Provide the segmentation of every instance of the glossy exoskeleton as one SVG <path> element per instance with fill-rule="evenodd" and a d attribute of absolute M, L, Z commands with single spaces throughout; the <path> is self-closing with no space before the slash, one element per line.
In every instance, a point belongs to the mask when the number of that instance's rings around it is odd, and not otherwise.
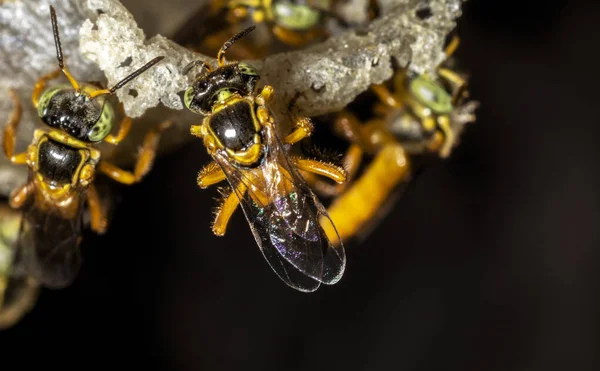
<path fill-rule="evenodd" d="M 224 200 L 217 211 L 212 230 L 217 235 L 224 235 L 230 217 L 240 204 L 256 241 L 265 258 L 278 276 L 288 285 L 298 290 L 308 292 L 316 290 L 321 283 L 334 284 L 341 278 L 345 267 L 345 253 L 341 243 L 333 244 L 324 230 L 335 236 L 335 229 L 325 209 L 299 174 L 298 169 L 329 177 L 337 182 L 345 181 L 345 171 L 337 166 L 310 159 L 288 156 L 288 146 L 311 134 L 312 126 L 307 118 L 297 118 L 295 130 L 280 141 L 274 119 L 266 105 L 273 96 L 273 89 L 269 86 L 263 87 L 260 94 L 256 94 L 256 86 L 259 80 L 258 72 L 249 64 L 236 62 L 226 63 L 223 54 L 235 41 L 251 31 L 251 26 L 235 36 L 225 43 L 218 54 L 218 67 L 214 70 L 204 63 L 204 72 L 185 92 L 185 105 L 192 111 L 205 116 L 202 124 L 191 127 L 191 133 L 202 139 L 207 150 L 214 160 L 199 173 L 198 184 L 202 189 L 227 179 L 232 189 L 224 193 Z"/>
<path fill-rule="evenodd" d="M 133 173 L 119 168 L 101 158 L 101 152 L 93 146 L 103 141 L 116 145 L 126 137 L 131 125 L 131 118 L 124 117 L 117 135 L 111 135 L 115 115 L 112 106 L 105 98 L 160 61 L 164 57 L 157 57 L 126 77 L 109 89 L 100 89 L 90 84 L 79 84 L 68 71 L 64 63 L 54 7 L 50 7 L 52 26 L 60 69 L 41 78 L 33 89 L 32 102 L 42 120 L 50 129 L 36 129 L 32 143 L 25 152 L 14 154 L 17 131 L 21 116 L 22 108 L 15 92 L 10 90 L 15 108 L 4 129 L 3 146 L 4 153 L 11 162 L 18 165 L 27 165 L 30 170 L 27 182 L 13 191 L 10 198 L 10 206 L 23 210 L 23 215 L 18 242 L 26 273 L 48 288 L 60 288 L 69 285 L 75 278 L 80 268 L 81 258 L 79 248 L 82 232 L 82 217 L 86 204 L 89 208 L 91 229 L 98 233 L 104 233 L 108 221 L 93 181 L 96 170 L 123 184 L 137 183 L 150 169 L 161 131 L 169 127 L 168 122 L 150 130 L 146 137 Z M 71 83 L 46 88 L 47 81 L 58 77 L 61 71 Z"/>

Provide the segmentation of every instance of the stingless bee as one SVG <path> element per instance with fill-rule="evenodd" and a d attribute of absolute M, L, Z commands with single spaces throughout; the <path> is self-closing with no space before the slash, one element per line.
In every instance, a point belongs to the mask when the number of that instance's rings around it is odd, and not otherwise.
<path fill-rule="evenodd" d="M 344 271 L 346 258 L 343 246 L 332 233 L 328 238 L 324 231 L 324 226 L 335 231 L 326 210 L 299 174 L 298 169 L 327 177 L 338 183 L 345 181 L 345 171 L 337 166 L 305 158 L 288 156 L 289 146 L 311 134 L 312 123 L 307 118 L 297 118 L 295 129 L 281 141 L 275 127 L 275 121 L 266 105 L 272 99 L 274 92 L 272 86 L 264 86 L 258 95 L 255 90 L 260 77 L 254 67 L 244 62 L 225 62 L 225 52 L 235 42 L 253 30 L 253 25 L 232 37 L 221 48 L 217 56 L 218 66 L 215 70 L 203 62 L 193 62 L 184 70 L 186 74 L 195 64 L 203 64 L 204 71 L 185 92 L 184 99 L 185 105 L 192 111 L 205 116 L 202 125 L 191 126 L 191 134 L 202 139 L 208 152 L 214 160 L 200 171 L 197 182 L 202 189 L 227 179 L 231 187 L 217 211 L 212 228 L 213 233 L 219 236 L 225 235 L 227 225 L 234 211 L 240 204 L 262 254 L 275 272 L 286 284 L 300 291 L 309 292 L 314 291 L 322 284 L 333 284 L 339 281 Z"/>
<path fill-rule="evenodd" d="M 39 294 L 39 285 L 36 280 L 26 275 L 20 270 L 17 243 L 21 219 L 21 213 L 11 208 L 5 203 L 0 204 L 0 330 L 9 328 L 13 326 L 23 318 L 33 307 L 37 301 Z"/>
<path fill-rule="evenodd" d="M 335 19 L 342 27 L 350 26 L 334 13 L 333 8 L 337 0 L 213 0 L 199 11 L 200 17 L 194 16 L 181 30 L 175 37 L 176 41 L 186 44 L 191 43 L 194 50 L 205 54 L 216 52 L 230 35 L 239 31 L 249 21 L 266 26 L 266 37 L 252 39 L 250 48 L 238 47 L 235 56 L 244 59 L 257 59 L 282 49 L 296 48 L 308 45 L 313 42 L 325 40 L 329 35 L 326 25 L 326 19 Z M 195 45 L 197 40 L 202 40 L 202 45 Z M 273 41 L 279 41 L 279 45 L 274 45 Z M 199 21 L 199 18 L 206 21 Z"/>
<path fill-rule="evenodd" d="M 11 95 L 15 108 L 4 129 L 3 144 L 4 153 L 13 164 L 29 166 L 29 180 L 11 193 L 9 202 L 12 207 L 24 211 L 18 243 L 23 255 L 23 263 L 28 274 L 46 287 L 61 288 L 69 285 L 78 273 L 81 263 L 79 247 L 82 236 L 82 217 L 86 202 L 89 208 L 91 229 L 98 233 L 104 233 L 107 226 L 107 219 L 94 183 L 96 169 L 119 183 L 130 184 L 139 182 L 151 168 L 161 132 L 171 125 L 168 121 L 150 130 L 146 136 L 133 172 L 125 171 L 106 161 L 101 159 L 101 152 L 93 146 L 103 141 L 116 145 L 126 137 L 131 127 L 131 119 L 126 117 L 122 120 L 117 135 L 111 135 L 115 111 L 105 98 L 159 62 L 164 57 L 157 57 L 128 76 L 109 89 L 99 89 L 92 85 L 78 83 L 68 71 L 64 61 L 54 8 L 50 6 L 50 12 L 58 62 L 60 69 L 42 77 L 33 88 L 32 101 L 41 119 L 50 129 L 36 129 L 34 137 L 26 152 L 15 154 L 16 133 L 20 121 L 22 109 L 16 94 L 11 89 Z M 71 84 L 46 88 L 47 81 L 58 77 L 61 71 Z"/>
<path fill-rule="evenodd" d="M 473 111 L 478 106 L 476 102 L 464 102 L 468 95 L 466 80 L 450 69 L 440 66 L 437 70 L 437 78 L 424 74 L 420 75 L 410 74 L 405 70 L 397 71 L 393 79 L 394 94 L 384 84 L 372 86 L 372 90 L 380 101 L 375 107 L 375 117 L 362 126 L 356 116 L 345 110 L 336 117 L 334 124 L 334 132 L 351 143 L 344 160 L 349 179 L 347 183 L 332 186 L 319 180 L 308 178 L 319 194 L 336 197 L 327 210 L 337 228 L 337 232 L 344 242 L 358 235 L 368 233 L 368 229 L 390 209 L 390 195 L 401 182 L 408 180 L 411 173 L 411 162 L 409 157 L 424 154 L 436 154 L 441 158 L 449 157 L 464 124 L 476 120 Z M 375 156 L 358 179 L 354 179 L 365 154 Z M 448 59 L 458 47 L 459 40 L 456 36 L 445 50 Z"/>

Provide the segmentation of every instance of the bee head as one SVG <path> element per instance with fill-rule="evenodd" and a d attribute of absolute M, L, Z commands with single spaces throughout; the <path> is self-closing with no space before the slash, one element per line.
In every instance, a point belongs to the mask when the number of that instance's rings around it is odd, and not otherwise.
<path fill-rule="evenodd" d="M 186 90 L 184 97 L 184 102 L 187 108 L 196 113 L 207 114 L 211 112 L 214 105 L 220 102 L 224 102 L 233 95 L 237 93 L 241 96 L 251 95 L 255 91 L 256 85 L 260 77 L 255 68 L 248 64 L 235 62 L 216 69 L 201 77 Z"/>
<path fill-rule="evenodd" d="M 80 90 L 76 90 L 67 85 L 60 85 L 47 89 L 42 95 L 38 103 L 38 114 L 44 123 L 51 127 L 62 131 L 75 138 L 84 142 L 92 143 L 101 141 L 111 132 L 114 118 L 114 111 L 111 104 L 102 97 L 94 99 L 84 92 L 85 88 Z"/>
<path fill-rule="evenodd" d="M 206 115 L 210 113 L 215 104 L 224 102 L 234 95 L 247 96 L 253 94 L 260 77 L 256 69 L 249 64 L 242 62 L 225 63 L 225 53 L 227 49 L 237 41 L 255 29 L 255 26 L 250 26 L 237 34 L 224 43 L 217 56 L 218 68 L 212 70 L 209 65 L 202 61 L 193 61 L 184 68 L 183 73 L 186 74 L 197 64 L 201 64 L 207 73 L 202 74 L 193 84 L 186 89 L 184 97 L 184 102 L 187 108 L 194 112 Z"/>
<path fill-rule="evenodd" d="M 61 85 L 49 88 L 42 94 L 37 102 L 38 115 L 48 126 L 62 131 L 79 140 L 90 143 L 101 141 L 111 132 L 114 115 L 113 107 L 105 99 L 105 95 L 110 95 L 163 59 L 164 57 L 157 57 L 127 76 L 109 89 L 100 89 L 88 84 L 80 84 L 69 72 L 64 62 L 63 53 L 57 23 L 55 8 L 50 6 L 51 21 L 59 68 L 69 81 L 71 85 Z"/>

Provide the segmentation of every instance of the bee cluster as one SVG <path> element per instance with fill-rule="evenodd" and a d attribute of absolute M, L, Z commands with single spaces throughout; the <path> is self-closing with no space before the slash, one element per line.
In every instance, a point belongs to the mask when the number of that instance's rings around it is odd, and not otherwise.
<path fill-rule="evenodd" d="M 203 189 L 225 181 L 227 186 L 220 189 L 223 198 L 216 210 L 212 230 L 215 235 L 225 236 L 230 217 L 241 207 L 262 255 L 278 277 L 297 291 L 308 292 L 339 282 L 346 268 L 345 245 L 356 239 L 363 239 L 390 208 L 392 195 L 411 178 L 420 157 L 449 158 L 466 123 L 473 121 L 477 102 L 469 101 L 466 77 L 449 66 L 460 39 L 454 35 L 447 44 L 442 57 L 432 71 L 422 71 L 395 65 L 392 78 L 370 86 L 368 90 L 338 110 L 321 114 L 304 114 L 297 103 L 307 96 L 301 89 L 288 98 L 283 117 L 272 109 L 282 82 L 269 77 L 266 85 L 260 69 L 250 61 L 324 42 L 337 32 L 352 30 L 362 33 L 366 23 L 378 19 L 386 2 L 366 2 L 361 23 L 349 15 L 342 0 L 213 0 L 201 11 L 202 21 L 195 16 L 173 39 L 194 52 L 217 56 L 213 61 L 198 56 L 180 70 L 188 85 L 180 91 L 185 109 L 197 114 L 199 124 L 190 127 L 190 136 L 199 138 L 213 160 L 198 172 L 197 185 Z M 99 234 L 105 233 L 110 222 L 95 181 L 98 174 L 128 186 L 140 182 L 151 169 L 162 136 L 167 137 L 175 119 L 161 122 L 147 130 L 133 171 L 127 171 L 110 162 L 98 146 L 102 143 L 117 145 L 127 137 L 133 124 L 125 109 L 115 110 L 110 98 L 161 65 L 165 56 L 159 55 L 135 67 L 108 88 L 91 82 L 81 83 L 68 70 L 68 52 L 63 55 L 56 12 L 52 6 L 49 11 L 59 68 L 40 77 L 33 90 L 31 101 L 44 127 L 36 130 L 26 151 L 17 154 L 16 142 L 23 109 L 17 93 L 10 91 L 14 109 L 3 129 L 3 151 L 10 163 L 28 167 L 28 181 L 12 190 L 0 222 L 0 326 L 11 326 L 33 305 L 40 286 L 55 289 L 67 287 L 76 278 L 82 263 L 80 247 L 83 229 L 88 228 Z M 325 88 L 312 83 L 312 92 Z M 52 82 L 62 76 L 63 84 Z"/>

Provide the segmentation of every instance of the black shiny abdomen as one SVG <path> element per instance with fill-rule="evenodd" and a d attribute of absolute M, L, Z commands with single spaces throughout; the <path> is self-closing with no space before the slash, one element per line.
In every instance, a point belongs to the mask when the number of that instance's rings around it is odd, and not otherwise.
<path fill-rule="evenodd" d="M 238 151 L 248 148 L 253 142 L 253 138 L 256 133 L 254 125 L 253 107 L 248 101 L 239 101 L 219 111 L 211 116 L 209 124 L 216 137 L 225 147 L 234 151 Z"/>
<path fill-rule="evenodd" d="M 76 174 L 82 160 L 82 156 L 78 149 L 73 148 L 49 139 L 40 144 L 38 150 L 38 156 L 39 172 L 49 184 L 62 185 L 70 183 Z"/>

